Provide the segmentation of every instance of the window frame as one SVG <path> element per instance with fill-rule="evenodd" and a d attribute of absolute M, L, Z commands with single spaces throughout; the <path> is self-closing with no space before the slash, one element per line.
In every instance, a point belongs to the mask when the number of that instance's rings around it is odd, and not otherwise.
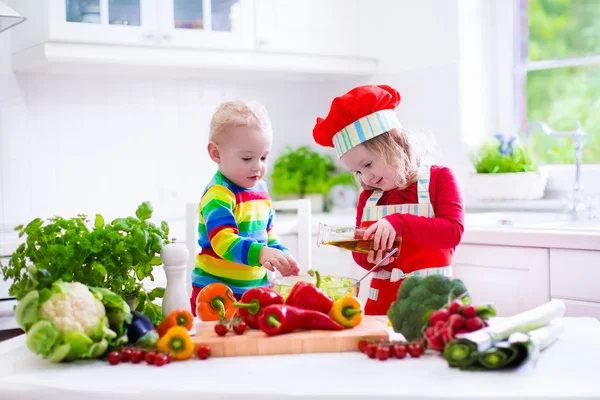
<path fill-rule="evenodd" d="M 527 100 L 525 87 L 527 72 L 564 67 L 596 65 L 600 67 L 600 54 L 597 55 L 538 61 L 527 61 L 527 55 L 521 47 L 520 26 L 528 21 L 526 13 L 530 0 L 495 1 L 494 26 L 495 35 L 497 92 L 496 96 L 498 125 L 502 132 L 519 132 L 526 134 L 528 125 L 527 116 Z M 547 196 L 552 197 L 552 192 L 572 192 L 573 186 L 569 182 L 574 180 L 574 164 L 545 164 L 541 167 L 548 172 L 549 178 Z M 583 185 L 584 192 L 589 191 L 591 182 L 600 182 L 600 164 L 582 164 L 582 178 L 588 183 Z M 572 171 L 573 179 L 564 179 Z"/>

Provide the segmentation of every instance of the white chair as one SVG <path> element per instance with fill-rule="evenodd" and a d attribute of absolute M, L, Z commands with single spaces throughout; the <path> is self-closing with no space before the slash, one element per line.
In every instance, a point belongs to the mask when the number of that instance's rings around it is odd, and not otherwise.
<path fill-rule="evenodd" d="M 292 254 L 297 261 L 304 272 L 312 267 L 311 254 L 311 204 L 309 199 L 299 199 L 297 200 L 273 201 L 272 207 L 276 214 L 274 225 L 275 232 L 278 232 L 278 225 L 289 227 L 292 233 L 285 233 L 286 241 L 282 241 L 285 245 L 290 236 L 295 236 L 296 241 L 295 246 L 290 246 Z M 197 242 L 198 238 L 197 234 L 198 224 L 198 203 L 186 203 L 185 230 L 185 242 L 189 252 L 189 259 L 187 265 L 188 292 L 190 296 L 192 291 L 191 274 L 196 262 L 196 256 L 200 250 Z M 296 215 L 292 217 L 290 214 L 277 213 L 279 211 L 295 211 Z M 274 274 L 269 273 L 269 277 L 272 278 Z"/>

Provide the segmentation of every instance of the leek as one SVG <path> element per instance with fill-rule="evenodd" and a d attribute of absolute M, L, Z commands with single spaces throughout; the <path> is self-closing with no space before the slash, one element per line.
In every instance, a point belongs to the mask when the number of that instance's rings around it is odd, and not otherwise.
<path fill-rule="evenodd" d="M 556 341 L 564 331 L 563 319 L 556 319 L 551 321 L 545 326 L 525 332 L 514 332 L 505 340 L 495 341 L 493 345 L 483 350 L 479 350 L 481 344 L 464 338 L 470 334 L 463 335 L 447 344 L 444 350 L 444 357 L 448 362 L 449 366 L 465 370 L 490 370 L 515 368 L 530 360 L 535 364 L 538 359 L 540 352 Z M 510 324 L 505 324 L 501 334 L 506 336 L 506 332 L 514 330 Z M 535 321 L 536 324 L 544 318 L 548 318 L 548 315 Z M 547 312 L 554 312 L 559 311 L 548 308 Z M 552 307 L 561 307 L 556 302 Z M 526 329 L 531 325 L 521 325 Z M 488 330 L 486 328 L 476 332 Z"/>

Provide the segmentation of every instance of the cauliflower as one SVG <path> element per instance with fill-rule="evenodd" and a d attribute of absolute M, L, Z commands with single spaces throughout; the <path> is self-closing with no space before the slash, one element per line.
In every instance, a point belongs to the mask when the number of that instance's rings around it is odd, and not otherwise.
<path fill-rule="evenodd" d="M 88 287 L 78 282 L 67 283 L 59 281 L 53 283 L 51 288 L 31 291 L 19 301 L 15 311 L 17 322 L 27 334 L 27 346 L 33 352 L 55 362 L 66 361 L 82 358 L 94 358 L 102 356 L 108 348 L 126 342 L 125 325 L 131 318 L 129 307 L 123 299 L 108 289 Z"/>
<path fill-rule="evenodd" d="M 67 293 L 56 292 L 45 302 L 41 306 L 38 313 L 41 318 L 52 321 L 59 333 L 64 334 L 74 331 L 81 331 L 85 333 L 89 336 L 92 336 L 96 328 L 106 315 L 106 311 L 102 302 L 96 298 L 84 284 L 77 282 L 64 284 L 68 287 Z M 108 321 L 104 318 L 104 322 L 108 325 Z"/>

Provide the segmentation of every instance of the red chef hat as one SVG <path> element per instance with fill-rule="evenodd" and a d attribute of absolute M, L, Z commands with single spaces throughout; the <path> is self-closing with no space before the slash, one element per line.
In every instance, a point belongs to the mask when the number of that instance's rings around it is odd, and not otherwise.
<path fill-rule="evenodd" d="M 339 157 L 352 148 L 370 139 L 387 132 L 394 128 L 402 128 L 394 110 L 400 102 L 401 98 L 398 91 L 387 85 L 367 85 L 354 88 L 344 95 L 333 100 L 329 113 L 325 119 L 319 117 L 313 130 L 313 137 L 318 144 L 328 147 L 334 147 Z"/>

